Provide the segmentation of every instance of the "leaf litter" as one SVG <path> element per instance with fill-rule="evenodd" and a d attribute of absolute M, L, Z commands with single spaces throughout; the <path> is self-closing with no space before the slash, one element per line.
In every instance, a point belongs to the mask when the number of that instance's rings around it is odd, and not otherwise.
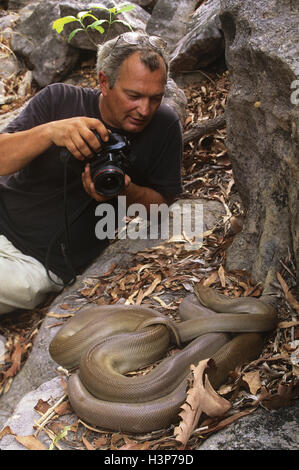
<path fill-rule="evenodd" d="M 231 372 L 227 380 L 216 393 L 209 384 L 204 371 L 209 361 L 191 366 L 186 402 L 182 407 L 179 421 L 168 428 L 140 435 L 132 435 L 95 428 L 72 414 L 67 398 L 67 393 L 56 403 L 38 402 L 35 409 L 42 416 L 35 424 L 36 432 L 31 436 L 14 436 L 27 449 L 45 449 L 45 445 L 38 438 L 44 432 L 51 442 L 50 448 L 130 450 L 157 449 L 197 449 L 207 437 L 259 408 L 274 409 L 291 405 L 298 396 L 299 347 L 298 302 L 295 297 L 295 267 L 291 255 L 281 261 L 282 268 L 277 275 L 277 296 L 279 322 L 277 330 L 266 337 L 265 346 L 260 358 Z M 184 191 L 182 197 L 186 199 L 203 199 L 220 201 L 226 213 L 217 225 L 205 233 L 201 248 L 192 251 L 186 249 L 186 240 L 172 241 L 137 253 L 134 264 L 125 268 L 115 264 L 102 276 L 96 279 L 85 279 L 80 295 L 86 302 L 101 305 L 118 303 L 150 305 L 174 320 L 179 320 L 177 311 L 180 301 L 193 290 L 193 284 L 197 282 L 219 289 L 225 294 L 233 297 L 248 296 L 260 296 L 263 285 L 252 281 L 250 274 L 243 270 L 225 271 L 225 251 L 232 241 L 234 235 L 242 229 L 243 212 L 242 205 L 235 188 L 231 166 L 225 146 L 226 129 L 222 128 L 185 144 L 182 174 Z M 40 325 L 52 300 L 50 296 L 46 306 L 29 312 L 20 311 L 1 318 L 0 334 L 6 338 L 5 353 L 0 362 L 0 395 L 7 393 L 14 378 L 25 362 L 32 348 Z M 184 132 L 198 123 L 221 116 L 224 112 L 229 83 L 228 72 L 221 75 L 208 76 L 199 86 L 188 86 L 184 90 L 188 100 Z M 84 67 L 82 77 L 84 86 L 95 86 L 93 67 Z M 63 321 L 75 311 L 62 303 L 61 308 L 66 314 L 47 313 Z M 11 77 L 6 86 L 7 90 L 14 91 L 22 77 Z M 8 106 L 1 106 L 0 112 L 4 113 L 23 104 L 23 98 Z M 7 434 L 15 434 L 7 427 L 0 432 L 0 439 Z M 204 401 L 213 403 L 212 407 L 205 408 Z M 37 91 L 31 88 L 28 97 Z M 205 401 L 201 398 L 204 390 Z"/>

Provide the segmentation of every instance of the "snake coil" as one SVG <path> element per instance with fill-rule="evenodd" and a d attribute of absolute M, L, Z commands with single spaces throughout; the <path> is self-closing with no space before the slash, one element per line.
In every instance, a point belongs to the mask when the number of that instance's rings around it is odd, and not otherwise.
<path fill-rule="evenodd" d="M 182 322 L 175 323 L 152 309 L 141 306 L 126 306 L 120 305 L 91 307 L 79 313 L 69 320 L 58 332 L 50 344 L 50 354 L 55 361 L 64 367 L 69 368 L 80 366 L 78 373 L 71 375 L 68 386 L 69 399 L 73 408 L 77 415 L 91 424 L 107 429 L 128 432 L 147 432 L 166 427 L 177 420 L 180 406 L 185 401 L 189 366 L 211 356 L 214 360 L 217 367 L 209 372 L 209 379 L 214 387 L 218 387 L 227 378 L 228 372 L 237 366 L 254 359 L 260 354 L 263 344 L 262 333 L 272 330 L 276 325 L 276 314 L 272 306 L 258 299 L 252 298 L 229 298 L 210 288 L 197 284 L 194 289 L 195 294 L 189 295 L 181 302 L 180 311 Z M 163 359 L 149 374 L 130 377 L 123 375 L 130 371 L 147 366 L 164 356 L 171 343 L 187 345 L 177 353 Z"/>

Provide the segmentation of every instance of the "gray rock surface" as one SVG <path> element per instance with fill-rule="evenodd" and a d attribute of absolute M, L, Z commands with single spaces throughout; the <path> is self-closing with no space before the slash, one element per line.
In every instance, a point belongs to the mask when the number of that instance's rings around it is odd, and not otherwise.
<path fill-rule="evenodd" d="M 240 419 L 225 429 L 218 432 L 208 438 L 199 448 L 199 450 L 295 450 L 299 450 L 299 411 L 298 402 L 287 408 L 283 408 L 269 411 L 265 409 L 260 409 L 255 412 Z"/>
<path fill-rule="evenodd" d="M 299 190 L 298 182 L 299 168 L 298 156 L 299 140 L 299 107 L 291 101 L 292 84 L 298 76 L 299 44 L 299 31 L 298 27 L 299 3 L 291 0 L 253 0 L 249 2 L 241 2 L 237 0 L 221 0 L 221 20 L 226 42 L 226 61 L 230 72 L 231 84 L 226 107 L 227 137 L 227 147 L 232 166 L 237 189 L 245 208 L 246 217 L 243 230 L 235 238 L 227 253 L 227 269 L 247 269 L 255 279 L 264 283 L 266 292 L 271 292 L 271 283 L 276 280 L 276 273 L 281 267 L 280 261 L 288 256 L 289 250 L 293 250 L 297 268 L 297 281 L 299 277 L 299 214 L 298 210 Z"/>
<path fill-rule="evenodd" d="M 196 8 L 197 0 L 172 0 L 171 2 L 168 0 L 158 0 L 152 12 L 152 14 L 147 24 L 146 31 L 148 34 L 161 36 L 168 44 L 168 50 L 172 51 L 178 40 L 186 34 L 190 17 Z"/>
<path fill-rule="evenodd" d="M 15 53 L 25 60 L 29 68 L 33 69 L 33 77 L 40 86 L 43 87 L 52 82 L 59 81 L 68 74 L 76 62 L 79 56 L 79 51 L 69 46 L 65 39 L 52 30 L 52 24 L 55 19 L 59 18 L 60 14 L 59 4 L 54 0 L 38 4 L 31 15 L 24 20 L 20 22 L 14 30 L 11 39 L 11 47 Z"/>
<path fill-rule="evenodd" d="M 219 18 L 220 6 L 220 0 L 207 0 L 198 8 L 190 18 L 186 33 L 178 42 L 171 55 L 170 69 L 175 74 L 188 71 L 192 71 L 207 66 L 224 54 L 224 41 Z"/>
<path fill-rule="evenodd" d="M 28 436 L 32 435 L 37 431 L 34 427 L 34 422 L 39 420 L 40 416 L 34 408 L 39 400 L 56 403 L 64 394 L 64 390 L 61 384 L 60 376 L 46 382 L 36 389 L 27 394 L 21 399 L 16 408 L 14 413 L 7 422 L 6 425 L 10 427 L 11 431 L 18 436 Z M 13 435 L 9 434 L 4 436 L 0 443 L 0 450 L 25 450 L 23 445 L 17 441 Z M 44 444 L 45 448 L 49 448 L 51 441 L 45 433 L 41 433 L 37 438 Z"/>

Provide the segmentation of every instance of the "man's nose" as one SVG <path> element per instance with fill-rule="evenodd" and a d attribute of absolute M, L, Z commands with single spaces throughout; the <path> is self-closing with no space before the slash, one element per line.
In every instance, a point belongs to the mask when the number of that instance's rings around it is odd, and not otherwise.
<path fill-rule="evenodd" d="M 139 101 L 138 107 L 138 111 L 140 115 L 144 117 L 149 115 L 150 111 L 150 102 L 149 98 L 145 97 Z"/>

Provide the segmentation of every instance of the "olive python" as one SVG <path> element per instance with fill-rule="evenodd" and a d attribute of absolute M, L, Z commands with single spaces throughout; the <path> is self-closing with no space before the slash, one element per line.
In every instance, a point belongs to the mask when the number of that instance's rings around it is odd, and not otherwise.
<path fill-rule="evenodd" d="M 142 306 L 111 305 L 90 307 L 74 316 L 62 326 L 50 344 L 50 354 L 57 363 L 68 369 L 79 366 L 79 372 L 71 375 L 68 384 L 68 393 L 70 402 L 77 415 L 89 423 L 109 430 L 137 433 L 147 432 L 163 428 L 177 421 L 180 407 L 185 400 L 190 365 L 210 357 L 214 359 L 216 367 L 209 370 L 209 380 L 216 389 L 227 379 L 229 371 L 240 365 L 257 358 L 263 348 L 263 333 L 274 329 L 276 325 L 276 314 L 273 307 L 262 300 L 251 297 L 230 298 L 211 288 L 197 284 L 194 288 L 195 293 L 184 298 L 180 305 L 181 322 L 172 321 L 153 309 Z M 167 356 L 155 367 L 145 375 L 126 376 L 128 372 L 137 370 L 158 361 L 165 356 L 171 344 L 184 347 L 174 354 Z"/>

